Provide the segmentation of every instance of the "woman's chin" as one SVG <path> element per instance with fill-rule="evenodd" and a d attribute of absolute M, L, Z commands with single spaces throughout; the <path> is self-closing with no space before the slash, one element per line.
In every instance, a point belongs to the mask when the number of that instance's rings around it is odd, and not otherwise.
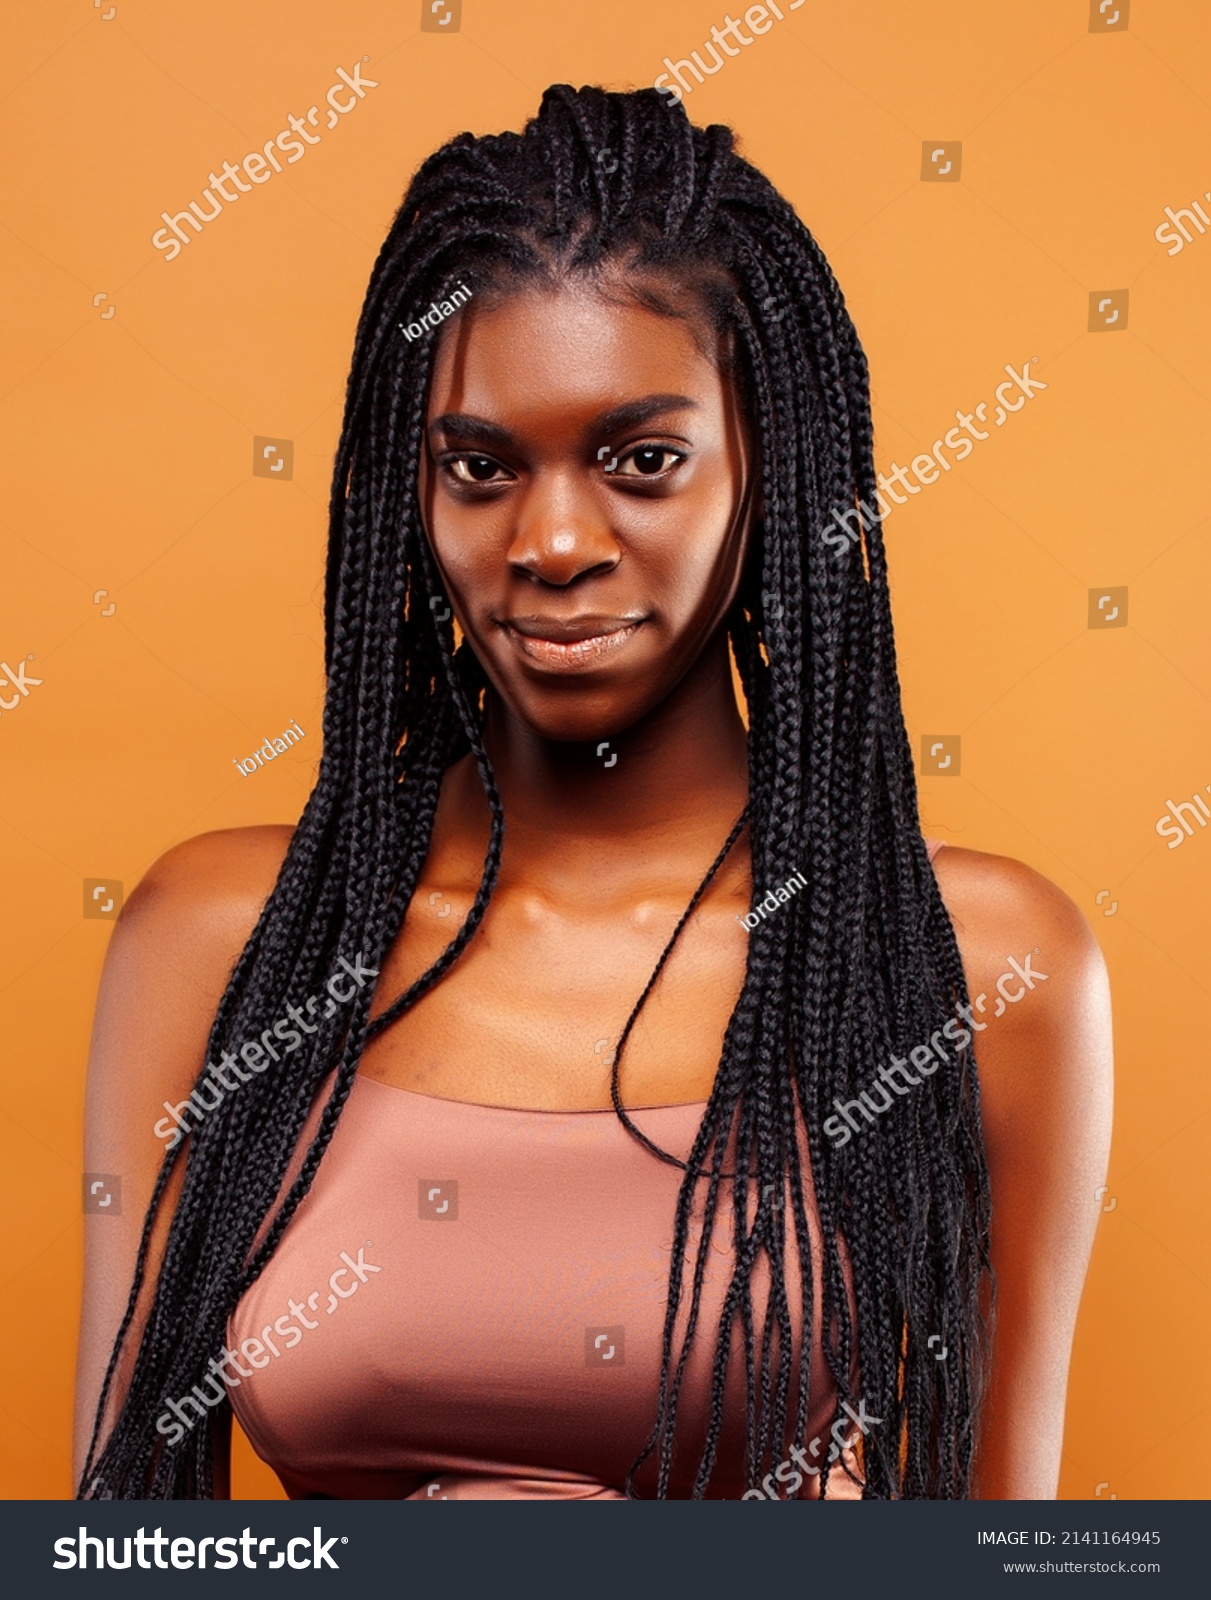
<path fill-rule="evenodd" d="M 509 719 L 533 739 L 557 745 L 598 746 L 625 733 L 642 715 L 645 708 L 604 703 L 559 707 L 541 706 L 513 701 L 509 707 Z M 608 751 L 603 751 L 600 756 L 604 764 L 611 765 Z"/>

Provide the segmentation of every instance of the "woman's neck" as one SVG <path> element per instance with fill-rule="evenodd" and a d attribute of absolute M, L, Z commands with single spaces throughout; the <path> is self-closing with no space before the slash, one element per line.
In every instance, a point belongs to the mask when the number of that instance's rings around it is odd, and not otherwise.
<path fill-rule="evenodd" d="M 483 737 L 505 810 L 507 877 L 522 876 L 526 881 L 611 876 L 611 864 L 621 873 L 634 872 L 637 857 L 654 852 L 676 874 L 683 856 L 687 865 L 709 860 L 748 799 L 747 733 L 737 706 L 726 639 L 722 634 L 659 705 L 637 724 L 595 746 L 542 739 L 518 721 L 490 689 Z M 444 783 L 433 838 L 434 853 L 474 854 L 481 863 L 487 836 L 488 810 L 472 757 L 452 766 Z"/>

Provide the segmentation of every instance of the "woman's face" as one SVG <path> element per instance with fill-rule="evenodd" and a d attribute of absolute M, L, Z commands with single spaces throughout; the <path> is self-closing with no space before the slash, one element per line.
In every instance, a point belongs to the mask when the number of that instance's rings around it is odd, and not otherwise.
<path fill-rule="evenodd" d="M 441 329 L 429 399 L 421 485 L 424 519 L 446 590 L 462 630 L 508 710 L 541 737 L 563 741 L 592 740 L 630 727 L 667 697 L 720 629 L 737 589 L 748 540 L 749 450 L 733 384 L 721 374 L 704 333 L 686 321 L 607 299 L 575 280 L 558 289 L 523 289 L 494 304 L 467 304 Z"/>

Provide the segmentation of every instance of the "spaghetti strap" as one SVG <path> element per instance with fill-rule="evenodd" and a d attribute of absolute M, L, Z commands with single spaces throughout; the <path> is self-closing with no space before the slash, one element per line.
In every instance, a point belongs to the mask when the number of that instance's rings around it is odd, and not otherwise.
<path fill-rule="evenodd" d="M 926 843 L 928 855 L 931 862 L 935 859 L 940 849 L 944 847 L 946 841 L 939 839 L 934 839 L 926 838 Z"/>

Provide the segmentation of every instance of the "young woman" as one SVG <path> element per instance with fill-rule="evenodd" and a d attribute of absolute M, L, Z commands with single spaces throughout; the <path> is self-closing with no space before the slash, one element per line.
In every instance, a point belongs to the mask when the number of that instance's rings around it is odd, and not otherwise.
<path fill-rule="evenodd" d="M 376 262 L 356 340 L 330 516 L 324 745 L 316 786 L 299 824 L 211 833 L 167 852 L 127 902 L 106 962 L 90 1066 L 87 1167 L 123 1174 L 123 1217 L 91 1218 L 80 1368 L 79 1493 L 123 1498 L 225 1495 L 231 1409 L 292 1495 L 370 1498 L 1049 1497 L 1056 1492 L 1068 1359 L 1109 1139 L 1109 1019 L 1104 966 L 1086 923 L 1063 893 L 1019 862 L 925 843 L 898 693 L 883 538 L 867 512 L 860 542 L 825 539 L 834 515 L 877 504 L 866 362 L 832 274 L 807 229 L 719 126 L 700 131 L 652 90 L 622 95 L 555 86 L 524 134 L 457 138 L 424 163 Z"/>

